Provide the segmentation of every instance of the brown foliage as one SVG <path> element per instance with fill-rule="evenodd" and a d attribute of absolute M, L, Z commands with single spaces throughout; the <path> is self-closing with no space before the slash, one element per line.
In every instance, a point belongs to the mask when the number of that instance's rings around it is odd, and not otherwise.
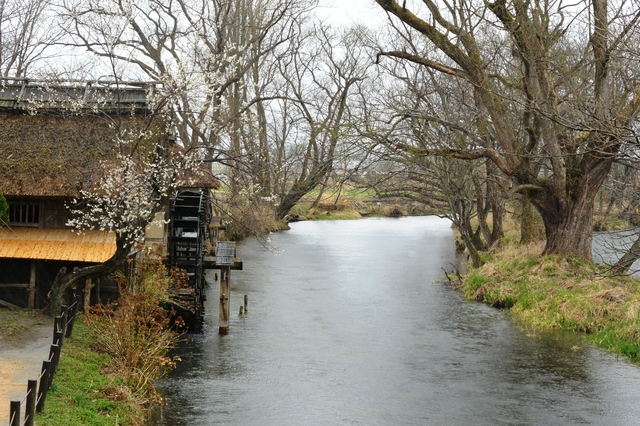
<path fill-rule="evenodd" d="M 167 275 L 163 265 L 159 262 L 139 261 L 135 272 L 128 277 L 123 277 L 120 282 L 121 296 L 117 302 L 109 305 L 92 307 L 92 313 L 87 318 L 86 323 L 95 341 L 95 350 L 108 353 L 115 361 L 113 368 L 124 377 L 126 383 L 135 395 L 150 403 L 158 398 L 154 389 L 154 382 L 172 368 L 179 359 L 167 356 L 169 350 L 176 345 L 179 335 L 169 328 L 169 311 L 162 306 L 168 299 L 167 293 L 172 281 Z"/>

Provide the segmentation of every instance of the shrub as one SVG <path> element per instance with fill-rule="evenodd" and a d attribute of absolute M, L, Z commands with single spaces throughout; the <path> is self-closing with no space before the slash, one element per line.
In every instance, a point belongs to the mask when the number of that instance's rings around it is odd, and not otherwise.
<path fill-rule="evenodd" d="M 128 277 L 123 277 L 120 281 L 121 296 L 116 303 L 92 308 L 92 313 L 86 317 L 86 324 L 95 343 L 93 348 L 99 352 L 108 353 L 114 360 L 113 368 L 124 377 L 125 382 L 136 396 L 148 402 L 152 402 L 158 398 L 154 388 L 154 382 L 174 366 L 178 359 L 166 356 L 170 349 L 176 346 L 179 334 L 169 328 L 170 312 L 163 307 L 168 300 L 168 293 L 173 280 L 168 276 L 164 267 L 159 261 L 138 261 L 134 272 Z"/>

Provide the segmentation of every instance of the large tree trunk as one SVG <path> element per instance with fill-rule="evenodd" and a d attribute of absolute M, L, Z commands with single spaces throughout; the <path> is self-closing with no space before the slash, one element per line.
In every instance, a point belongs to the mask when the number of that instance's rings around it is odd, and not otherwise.
<path fill-rule="evenodd" d="M 298 202 L 298 201 L 308 193 L 322 184 L 325 178 L 331 171 L 332 163 L 332 156 L 329 160 L 321 163 L 317 162 L 313 163 L 312 170 L 306 175 L 303 173 L 281 200 L 279 205 L 276 210 L 276 220 L 280 220 L 286 217 L 289 212 Z"/>
<path fill-rule="evenodd" d="M 320 184 L 319 180 L 307 178 L 301 182 L 296 182 L 283 198 L 281 200 L 276 210 L 276 220 L 284 219 L 292 208 L 308 193 L 314 189 Z"/>
<path fill-rule="evenodd" d="M 504 197 L 504 192 L 500 185 L 493 179 L 489 178 L 487 182 L 487 188 L 492 215 L 492 222 L 491 245 L 500 244 L 504 236 L 504 225 L 503 221 L 506 213 L 506 201 Z M 489 160 L 487 163 L 487 176 L 495 176 L 499 171 Z"/>
<path fill-rule="evenodd" d="M 581 169 L 567 185 L 566 189 L 549 186 L 542 190 L 524 191 L 528 197 L 538 210 L 545 226 L 546 244 L 543 254 L 576 255 L 584 259 L 592 260 L 592 249 L 593 217 L 595 198 L 611 167 L 613 157 L 605 158 L 598 158 L 592 157 L 581 162 Z"/>
<path fill-rule="evenodd" d="M 463 226 L 459 229 L 461 238 L 463 242 L 469 253 L 470 259 L 474 268 L 479 268 L 483 263 L 479 252 L 474 241 L 475 239 L 477 243 L 477 241 L 472 234 L 469 233 L 470 229 Z"/>
<path fill-rule="evenodd" d="M 543 254 L 575 255 L 588 260 L 592 260 L 592 231 L 593 197 L 588 200 L 574 204 L 568 207 L 566 211 L 545 211 L 539 210 L 545 226 L 546 244 Z"/>

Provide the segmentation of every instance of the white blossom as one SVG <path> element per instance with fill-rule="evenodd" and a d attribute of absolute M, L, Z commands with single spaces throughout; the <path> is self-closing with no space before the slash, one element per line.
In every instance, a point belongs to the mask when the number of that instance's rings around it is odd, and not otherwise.
<path fill-rule="evenodd" d="M 175 193 L 180 184 L 179 177 L 186 171 L 194 172 L 199 170 L 197 158 L 192 154 L 172 153 L 171 155 L 159 156 L 152 161 L 140 160 L 134 156 L 118 155 L 114 161 L 105 160 L 100 163 L 101 178 L 92 188 L 80 190 L 80 198 L 73 200 L 68 207 L 74 217 L 68 221 L 67 225 L 80 231 L 91 230 L 113 231 L 131 243 L 141 241 L 146 225 L 152 222 L 157 211 L 161 209 L 171 195 Z"/>

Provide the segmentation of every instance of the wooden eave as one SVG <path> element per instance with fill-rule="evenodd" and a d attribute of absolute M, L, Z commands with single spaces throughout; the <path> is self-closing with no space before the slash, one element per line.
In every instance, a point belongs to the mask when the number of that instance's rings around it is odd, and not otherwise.
<path fill-rule="evenodd" d="M 102 263 L 112 257 L 116 250 L 115 233 L 102 231 L 86 231 L 81 234 L 69 229 L 44 229 L 22 228 L 0 228 L 0 258 L 26 259 L 37 260 L 52 260 L 97 263 Z"/>

